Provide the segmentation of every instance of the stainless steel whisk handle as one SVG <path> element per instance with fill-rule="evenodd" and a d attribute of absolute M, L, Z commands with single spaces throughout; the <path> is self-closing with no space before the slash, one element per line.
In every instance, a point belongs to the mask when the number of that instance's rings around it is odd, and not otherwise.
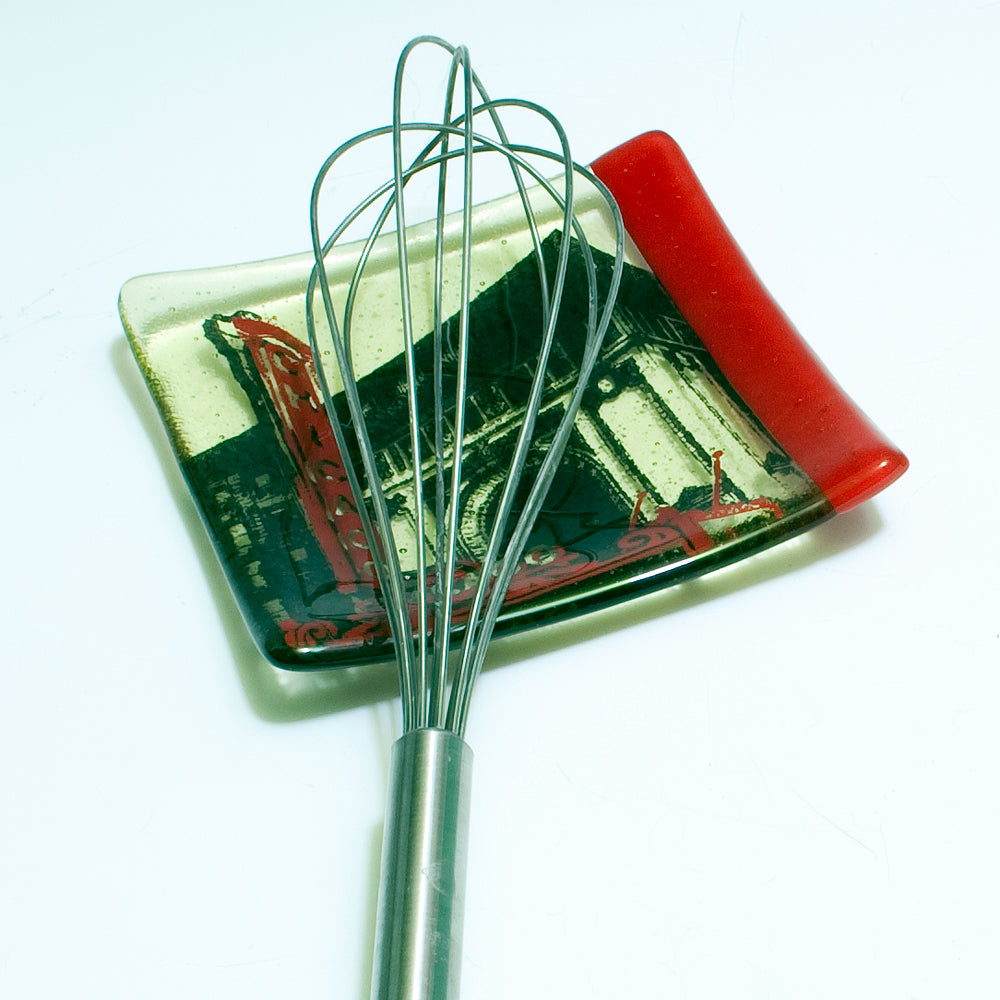
<path fill-rule="evenodd" d="M 458 1000 L 459 992 L 471 781 L 472 750 L 458 735 L 444 729 L 418 728 L 407 733 L 393 745 L 376 929 L 371 1000 Z"/>

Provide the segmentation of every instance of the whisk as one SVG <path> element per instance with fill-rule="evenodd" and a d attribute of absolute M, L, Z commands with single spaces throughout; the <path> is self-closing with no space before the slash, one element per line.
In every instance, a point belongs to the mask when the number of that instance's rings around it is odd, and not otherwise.
<path fill-rule="evenodd" d="M 458 996 L 472 753 L 464 738 L 473 688 L 505 596 L 570 436 L 609 322 L 623 266 L 624 227 L 613 197 L 591 173 L 573 162 L 564 130 L 550 113 L 525 99 L 491 100 L 474 70 L 467 49 L 429 36 L 414 39 L 404 49 L 396 66 L 392 124 L 357 135 L 334 151 L 320 169 L 312 192 L 311 219 L 314 262 L 306 297 L 306 325 L 322 393 L 370 553 L 375 585 L 386 614 L 397 661 L 404 731 L 393 747 L 378 909 L 372 991 L 373 1000 L 453 1000 Z M 487 364 L 477 347 L 473 311 L 474 257 L 483 243 L 474 232 L 474 166 L 485 157 L 500 157 L 509 171 L 537 263 L 539 347 L 523 383 L 516 415 L 519 425 L 501 473 L 505 483 L 479 550 L 470 560 L 462 527 L 466 482 L 462 466 L 483 447 L 486 436 L 470 416 L 470 372 Z M 393 222 L 399 283 L 399 351 L 403 358 L 410 479 L 405 505 L 385 485 L 391 474 L 379 457 L 370 424 L 387 401 L 367 386 L 355 355 L 364 323 L 358 304 L 375 249 L 390 239 Z M 372 190 L 325 239 L 319 225 L 319 198 L 335 164 L 351 149 L 380 138 L 392 142 L 392 177 Z M 420 230 L 433 232 L 433 262 L 429 276 L 432 303 L 429 330 L 418 325 L 413 306 L 416 267 L 409 255 L 415 235 L 406 217 L 408 185 L 426 171 L 436 183 L 436 217 Z M 407 61 L 418 46 L 443 51 L 450 62 L 440 121 L 402 121 L 402 97 Z M 601 288 L 587 236 L 574 212 L 574 181 L 582 176 L 605 197 L 617 246 L 610 280 Z M 574 376 L 557 384 L 550 371 L 569 269 L 581 270 L 588 295 Z M 327 257 L 352 225 L 368 212 L 376 218 L 358 256 L 342 308 L 336 307 L 326 271 Z M 540 119 L 555 135 L 554 151 L 510 141 L 502 116 L 514 108 Z M 544 259 L 537 204 L 540 198 L 561 213 L 561 237 L 554 267 Z M 458 311 L 446 318 L 446 285 L 458 278 Z M 459 240 L 457 275 L 446 266 L 446 240 Z M 424 145 L 404 163 L 404 141 L 413 132 Z M 545 174 L 553 161 L 562 167 L 554 181 Z"/>

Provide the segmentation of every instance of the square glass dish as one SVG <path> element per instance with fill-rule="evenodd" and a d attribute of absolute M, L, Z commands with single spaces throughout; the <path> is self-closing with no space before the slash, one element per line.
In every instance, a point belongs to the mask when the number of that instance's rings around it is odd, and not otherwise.
<path fill-rule="evenodd" d="M 712 206 L 679 148 L 664 133 L 647 133 L 601 157 L 590 167 L 615 196 L 632 243 L 611 323 L 569 446 L 509 589 L 497 630 L 500 634 L 585 613 L 690 578 L 778 543 L 872 496 L 906 470 L 906 461 L 837 387 L 758 280 Z M 326 417 L 303 319 L 311 253 L 271 261 L 134 278 L 123 287 L 119 306 L 127 334 L 245 619 L 263 653 L 280 667 L 309 670 L 392 658 L 389 634 L 344 465 Z M 453 583 L 459 620 L 484 531 L 496 504 L 539 336 L 538 274 L 521 204 L 514 196 L 475 208 L 474 233 L 491 249 L 474 277 L 468 411 L 458 569 Z M 414 474 L 399 443 L 406 434 L 403 362 L 395 347 L 400 313 L 393 235 L 377 243 L 360 309 L 376 332 L 352 344 L 372 408 L 369 429 L 399 532 L 396 543 L 404 563 L 418 539 L 407 540 L 407 498 Z M 546 398 L 554 402 L 573 373 L 587 299 L 586 287 L 570 282 Z M 602 197 L 584 190 L 575 203 L 602 276 L 610 274 L 613 236 Z M 344 296 L 360 249 L 347 245 L 326 260 L 333 297 Z M 563 238 L 559 211 L 540 208 L 543 259 L 551 267 Z M 434 256 L 431 230 L 411 237 L 411 263 Z M 415 351 L 429 350 L 430 321 Z M 454 237 L 446 248 L 446 264 L 459 254 Z"/>

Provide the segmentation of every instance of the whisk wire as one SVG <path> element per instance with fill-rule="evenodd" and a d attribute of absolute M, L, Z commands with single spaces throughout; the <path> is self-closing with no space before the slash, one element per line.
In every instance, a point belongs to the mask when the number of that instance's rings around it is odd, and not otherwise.
<path fill-rule="evenodd" d="M 435 538 L 436 552 L 441 553 L 446 543 L 445 464 L 443 460 L 445 449 L 444 420 L 444 352 L 443 317 L 445 231 L 447 172 L 450 133 L 444 132 L 439 140 L 443 157 L 439 167 L 435 237 L 433 316 L 433 385 L 435 468 Z M 451 588 L 445 586 L 446 576 L 436 571 L 434 581 L 433 661 L 435 666 L 433 682 L 428 693 L 428 723 L 436 728 L 442 727 L 444 696 L 447 686 L 447 675 L 450 622 L 442 613 Z M 452 107 L 458 64 L 453 55 L 445 97 L 442 121 L 452 121 Z"/>
<path fill-rule="evenodd" d="M 394 195 L 393 200 L 396 222 L 396 238 L 404 362 L 405 361 L 407 410 L 413 471 L 412 486 L 412 501 L 416 543 L 416 630 L 398 640 L 410 648 L 416 643 L 416 676 L 411 686 L 409 705 L 404 702 L 404 715 L 411 716 L 413 726 L 419 726 L 423 723 L 420 693 L 426 689 L 427 663 L 425 636 L 428 626 L 426 581 L 427 575 L 425 512 L 423 493 L 421 430 L 417 401 L 417 379 L 416 375 L 404 191 L 406 180 L 402 162 L 402 117 L 401 113 L 403 73 L 407 57 L 412 48 L 412 44 L 400 56 L 394 84 L 392 135 Z M 401 580 L 402 588 L 405 593 L 405 581 Z"/>
<path fill-rule="evenodd" d="M 507 545 L 488 596 L 478 635 L 474 636 L 467 632 L 464 640 L 461 665 L 453 689 L 447 727 L 461 736 L 465 730 L 473 684 L 481 671 L 490 637 L 497 621 L 508 586 L 517 567 L 517 562 L 555 475 L 578 412 L 610 320 L 621 277 L 623 260 L 624 230 L 620 217 L 616 217 L 616 256 L 602 314 L 597 316 L 598 289 L 592 252 L 578 221 L 574 216 L 569 224 L 577 235 L 588 286 L 588 335 L 580 365 L 580 373 Z M 523 474 L 525 453 L 517 471 L 513 470 L 508 485 Z M 547 181 L 541 183 L 558 202 L 558 195 Z M 508 489 L 505 501 L 512 505 L 514 498 L 514 489 Z M 478 603 L 482 600 L 483 591 L 478 591 L 475 598 Z M 561 293 L 563 274 L 555 288 Z M 562 245 L 568 250 L 570 240 L 563 240 Z M 495 530 L 490 547 L 499 536 Z M 604 186 L 592 178 L 599 188 Z"/>
<path fill-rule="evenodd" d="M 454 591 L 453 585 L 459 532 L 463 453 L 465 431 L 468 365 L 469 319 L 471 297 L 474 130 L 473 84 L 467 48 L 458 47 L 453 54 L 444 119 L 448 122 L 459 68 L 463 84 L 464 112 L 461 118 L 464 148 L 463 165 L 463 193 L 458 351 L 456 365 L 454 414 L 452 424 L 452 455 L 446 511 L 446 531 L 436 553 L 436 585 L 439 598 L 436 626 L 441 639 L 436 645 L 438 659 L 436 673 L 438 687 L 435 698 L 436 713 L 440 713 L 447 676 L 447 666 Z M 438 226 L 440 231 L 444 223 L 447 160 L 443 160 L 439 177 Z M 435 436 L 440 446 L 435 458 L 437 467 L 443 468 L 445 461 L 443 442 L 443 407 L 435 402 L 435 418 L 441 431 Z M 443 337 L 437 329 L 437 349 L 435 357 L 435 375 L 443 383 Z M 435 286 L 435 312 L 439 322 L 443 297 L 443 271 L 440 283 Z M 442 145 L 448 140 L 446 133 L 442 138 Z"/>

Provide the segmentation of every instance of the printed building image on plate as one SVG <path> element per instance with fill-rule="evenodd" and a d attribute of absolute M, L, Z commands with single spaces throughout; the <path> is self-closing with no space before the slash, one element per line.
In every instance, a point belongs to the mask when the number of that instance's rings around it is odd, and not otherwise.
<path fill-rule="evenodd" d="M 559 610 L 611 604 L 623 594 L 675 582 L 774 543 L 827 515 L 825 499 L 735 394 L 698 338 L 653 275 L 627 263 L 614 313 L 567 450 L 510 588 L 498 631 L 559 617 Z M 357 456 L 341 456 L 326 416 L 304 327 L 242 311 L 205 318 L 202 334 L 222 359 L 252 408 L 256 424 L 183 459 L 182 463 L 248 621 L 269 658 L 283 666 L 310 667 L 388 658 L 388 636 L 357 508 L 343 469 Z M 538 262 L 529 255 L 480 292 L 471 304 L 459 567 L 456 577 L 457 621 L 496 510 L 535 367 L 543 327 Z M 386 350 L 386 361 L 359 380 L 370 433 L 392 512 L 402 562 L 413 567 L 416 545 L 405 377 L 402 358 Z M 583 349 L 588 298 L 581 272 L 571 266 L 536 433 L 538 462 L 573 387 Z M 430 331 L 416 342 L 419 412 L 434 414 Z M 561 234 L 554 230 L 542 244 L 545 267 L 553 274 Z M 446 362 L 454 359 L 458 320 L 445 323 Z M 443 394 L 446 422 L 454 411 L 454 365 Z M 595 250 L 599 280 L 608 283 L 612 260 Z M 434 472 L 424 468 L 424 492 L 433 497 Z M 431 455 L 433 431 L 429 422 L 423 447 Z M 343 397 L 333 403 L 346 422 Z"/>

